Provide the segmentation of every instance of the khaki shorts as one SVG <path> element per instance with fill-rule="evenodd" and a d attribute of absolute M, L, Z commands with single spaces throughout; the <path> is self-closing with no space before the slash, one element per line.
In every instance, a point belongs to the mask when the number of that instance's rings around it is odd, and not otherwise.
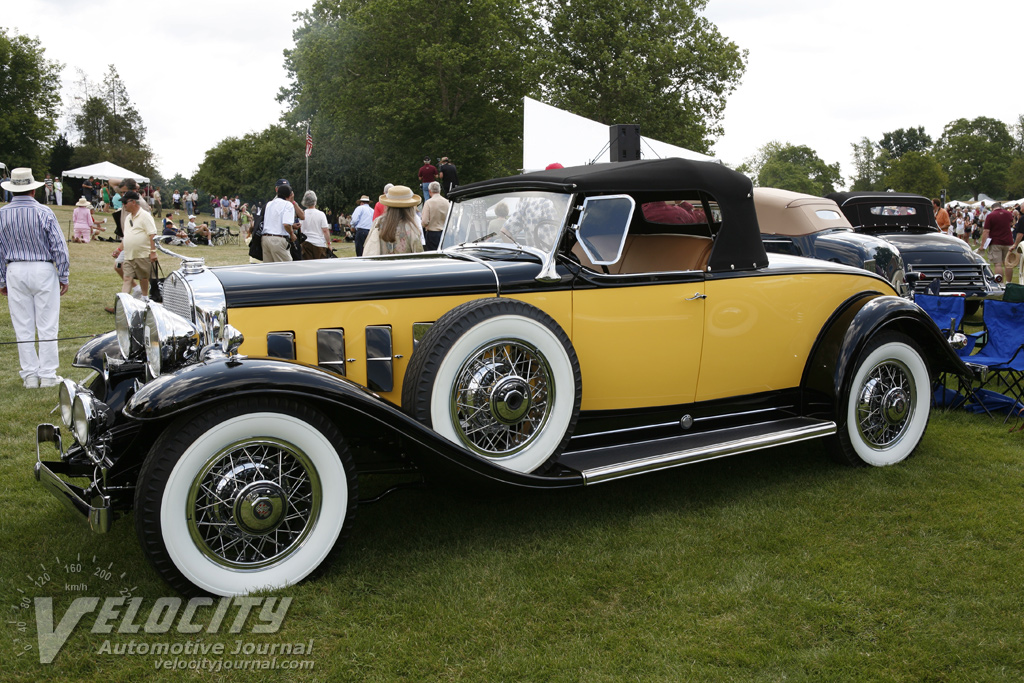
<path fill-rule="evenodd" d="M 133 259 L 125 259 L 122 265 L 122 271 L 125 276 L 140 280 L 148 280 L 151 274 L 152 262 L 149 257 L 142 257 Z"/>
<path fill-rule="evenodd" d="M 988 254 L 990 262 L 994 266 L 999 265 L 1003 265 L 1010 250 L 1010 245 L 1003 245 L 991 244 L 988 248 Z"/>
<path fill-rule="evenodd" d="M 288 237 L 272 235 L 263 235 L 261 243 L 263 251 L 263 263 L 274 262 L 293 261 L 289 248 L 290 241 Z"/>

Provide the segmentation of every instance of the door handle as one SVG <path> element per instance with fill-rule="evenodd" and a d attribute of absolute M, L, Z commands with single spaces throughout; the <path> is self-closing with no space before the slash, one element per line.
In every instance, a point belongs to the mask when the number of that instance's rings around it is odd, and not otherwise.
<path fill-rule="evenodd" d="M 701 300 L 705 299 L 708 297 L 704 294 L 699 292 L 696 292 L 693 296 L 686 299 L 686 301 Z"/>

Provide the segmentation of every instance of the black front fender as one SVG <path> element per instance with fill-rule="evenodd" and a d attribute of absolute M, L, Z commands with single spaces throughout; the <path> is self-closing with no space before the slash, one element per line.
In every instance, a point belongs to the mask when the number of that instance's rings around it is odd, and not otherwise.
<path fill-rule="evenodd" d="M 864 294 L 846 301 L 836 312 L 820 333 L 804 372 L 803 387 L 833 402 L 843 395 L 854 373 L 855 363 L 870 340 L 882 331 L 899 331 L 916 341 L 926 359 L 931 373 L 948 372 L 971 378 L 974 374 L 948 343 L 930 317 L 914 303 L 901 297 Z"/>
<path fill-rule="evenodd" d="M 528 488 L 561 488 L 583 486 L 582 476 L 577 473 L 561 473 L 557 476 L 539 476 L 511 472 L 454 444 L 403 412 L 397 407 L 359 384 L 318 367 L 281 359 L 236 357 L 206 361 L 160 377 L 141 387 L 129 400 L 124 410 L 125 416 L 142 421 L 162 421 L 194 409 L 253 394 L 290 396 L 315 405 L 337 425 L 342 434 L 351 430 L 353 420 L 371 420 L 409 442 L 417 451 L 417 461 L 427 469 L 447 475 L 483 478 L 493 482 Z"/>

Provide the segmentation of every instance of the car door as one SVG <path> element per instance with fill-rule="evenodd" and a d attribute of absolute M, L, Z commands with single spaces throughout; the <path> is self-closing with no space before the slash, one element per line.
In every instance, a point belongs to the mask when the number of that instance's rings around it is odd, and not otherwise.
<path fill-rule="evenodd" d="M 574 251 L 583 266 L 574 286 L 572 339 L 580 364 L 583 383 L 582 410 L 617 410 L 682 404 L 693 402 L 699 375 L 704 325 L 704 275 L 681 250 L 708 246 L 689 235 L 628 234 L 635 202 L 626 195 L 587 198 L 576 229 L 579 241 Z"/>

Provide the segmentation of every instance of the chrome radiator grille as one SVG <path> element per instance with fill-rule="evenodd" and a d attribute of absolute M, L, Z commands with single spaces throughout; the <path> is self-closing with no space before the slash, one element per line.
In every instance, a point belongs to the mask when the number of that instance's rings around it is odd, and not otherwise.
<path fill-rule="evenodd" d="M 915 290 L 923 293 L 931 280 L 938 279 L 941 283 L 941 291 L 985 290 L 985 281 L 982 266 L 965 264 L 944 266 L 921 265 L 915 266 L 915 270 L 921 273 L 927 278 L 918 283 Z M 952 279 L 948 280 L 943 277 L 945 270 L 952 274 Z"/>
<path fill-rule="evenodd" d="M 161 291 L 164 307 L 170 311 L 188 320 L 195 322 L 194 310 L 191 290 L 178 271 L 174 271 L 164 281 Z"/>

